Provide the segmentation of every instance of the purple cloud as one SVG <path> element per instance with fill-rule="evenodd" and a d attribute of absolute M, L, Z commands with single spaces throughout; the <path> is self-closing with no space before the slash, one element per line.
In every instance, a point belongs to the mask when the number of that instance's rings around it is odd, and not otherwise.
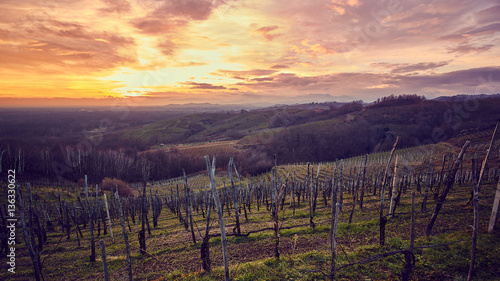
<path fill-rule="evenodd" d="M 449 61 L 443 61 L 441 62 L 424 62 L 413 64 L 404 63 L 400 63 L 392 64 L 383 62 L 379 63 L 372 63 L 371 66 L 376 67 L 381 67 L 391 69 L 391 73 L 393 74 L 406 73 L 420 71 L 435 69 L 449 64 L 451 62 Z"/>
<path fill-rule="evenodd" d="M 208 83 L 198 83 L 190 81 L 186 82 L 179 83 L 181 84 L 189 86 L 190 89 L 203 89 L 216 90 L 225 89 L 227 88 L 223 86 L 219 86 Z"/>
<path fill-rule="evenodd" d="M 460 44 L 459 46 L 453 47 L 448 48 L 448 53 L 456 53 L 460 55 L 463 55 L 471 53 L 478 53 L 485 52 L 491 49 L 495 45 L 489 44 L 481 46 L 475 46 L 471 44 Z"/>
<path fill-rule="evenodd" d="M 103 2 L 107 5 L 107 8 L 105 8 L 101 9 L 101 12 L 106 13 L 111 13 L 115 12 L 120 13 L 129 12 L 131 8 L 131 6 L 129 2 L 125 0 L 100 0 Z"/>
<path fill-rule="evenodd" d="M 237 71 L 220 69 L 215 72 L 209 74 L 212 74 L 210 75 L 229 77 L 243 80 L 248 78 L 255 77 L 264 76 L 273 74 L 277 72 L 276 70 L 260 69 L 255 69 L 244 71 Z"/>
<path fill-rule="evenodd" d="M 272 26 L 268 26 L 262 27 L 252 31 L 253 32 L 261 35 L 265 38 L 270 41 L 282 34 L 272 34 L 271 32 L 279 28 L 278 26 L 274 25 Z"/>
<path fill-rule="evenodd" d="M 278 65 L 274 65 L 269 68 L 273 69 L 285 69 L 290 67 L 286 65 L 276 64 Z"/>

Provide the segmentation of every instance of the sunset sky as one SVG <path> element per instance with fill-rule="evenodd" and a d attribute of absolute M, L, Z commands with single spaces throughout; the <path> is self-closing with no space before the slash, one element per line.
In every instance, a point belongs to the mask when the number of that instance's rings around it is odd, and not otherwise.
<path fill-rule="evenodd" d="M 291 0 L 281 1 L 259 0 L 226 1 L 220 0 L 0 0 L 0 106 L 110 105 L 122 100 L 137 105 L 154 105 L 210 102 L 224 104 L 287 103 L 360 99 L 367 101 L 392 94 L 419 94 L 431 98 L 443 95 L 470 94 L 492 94 L 500 92 L 500 1 L 363 0 Z"/>

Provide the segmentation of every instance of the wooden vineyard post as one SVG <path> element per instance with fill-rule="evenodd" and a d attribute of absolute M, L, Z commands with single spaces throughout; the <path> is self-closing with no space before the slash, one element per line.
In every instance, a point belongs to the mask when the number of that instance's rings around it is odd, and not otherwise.
<path fill-rule="evenodd" d="M 250 192 L 250 188 L 248 182 L 247 183 L 247 188 L 245 191 L 243 188 L 241 182 L 240 176 L 238 172 L 235 164 L 233 162 L 233 167 L 238 179 L 240 192 L 244 191 L 244 194 L 242 202 L 243 208 L 244 209 L 245 221 L 248 221 L 247 210 L 247 206 L 248 208 L 248 212 L 251 212 L 251 208 L 250 204 L 251 198 Z M 238 224 L 239 222 L 239 211 L 238 213 Z M 250 196 L 250 200 L 248 197 Z"/>
<path fill-rule="evenodd" d="M 108 231 L 107 227 L 106 218 L 106 213 L 102 214 L 102 212 L 106 212 L 104 211 L 106 210 L 101 208 L 105 208 L 101 206 L 100 207 L 101 217 L 103 228 L 103 235 L 107 235 L 107 231 Z M 105 204 L 101 202 L 101 204 L 99 205 L 103 205 Z"/>
<path fill-rule="evenodd" d="M 62 211 L 65 215 L 66 221 L 66 226 L 67 236 L 69 240 L 70 238 L 71 228 L 70 219 L 70 215 L 68 211 L 67 212 L 68 206 L 67 208 L 67 203 L 65 200 L 63 205 L 61 205 L 61 213 Z M 63 210 L 67 209 L 66 210 L 66 211 Z"/>
<path fill-rule="evenodd" d="M 339 179 L 339 184 L 338 186 L 340 209 L 338 210 L 342 211 L 343 197 L 343 165 L 344 167 L 343 159 L 341 159 L 340 162 Z"/>
<path fill-rule="evenodd" d="M 392 190 L 391 194 L 390 209 L 390 217 L 393 218 L 394 216 L 395 207 L 396 203 L 396 199 L 397 179 L 397 173 L 398 159 L 398 155 L 396 155 L 395 162 L 393 177 Z"/>
<path fill-rule="evenodd" d="M 275 215 L 275 209 L 276 211 L 275 205 L 277 205 L 280 203 L 278 202 L 277 201 L 277 177 L 277 158 L 275 153 L 274 155 L 274 163 L 273 178 L 272 182 L 270 186 L 271 190 L 271 201 L 272 215 L 273 219 Z"/>
<path fill-rule="evenodd" d="M 156 202 L 155 198 L 153 196 L 152 190 L 152 186 L 150 186 L 150 198 L 152 213 L 153 224 L 153 228 L 157 228 L 157 217 L 158 219 L 157 213 Z M 185 196 L 186 198 L 187 201 L 187 196 Z M 188 204 L 185 205 L 188 206 Z"/>
<path fill-rule="evenodd" d="M 67 227 L 65 223 L 64 225 L 63 208 L 63 206 L 61 198 L 61 194 L 59 192 L 58 197 L 59 204 L 58 213 L 58 220 L 61 227 L 61 231 L 66 231 L 68 241 L 70 238 L 70 236 L 68 226 Z"/>
<path fill-rule="evenodd" d="M 495 128 L 491 139 L 490 144 L 488 149 L 484 160 L 482 163 L 481 172 L 480 170 L 479 178 L 477 183 L 478 187 L 478 191 L 479 191 L 483 178 L 485 169 L 489 158 L 490 153 L 493 147 L 494 142 L 499 124 L 497 124 Z"/>
<path fill-rule="evenodd" d="M 175 211 L 176 209 L 175 213 L 178 215 L 179 219 L 179 222 L 184 224 L 183 225 L 187 231 L 188 227 L 187 220 L 186 222 L 182 216 L 182 213 L 180 207 L 180 202 L 179 187 L 177 183 L 176 188 L 176 194 L 175 199 L 176 204 Z M 146 217 L 147 219 L 147 216 Z"/>
<path fill-rule="evenodd" d="M 280 240 L 280 235 L 279 210 L 279 204 L 275 204 L 274 218 L 274 222 L 275 242 L 275 256 L 276 260 L 279 260 L 280 258 L 279 246 Z M 285 186 L 283 185 L 281 189 L 278 191 L 277 198 L 277 203 L 285 193 Z"/>
<path fill-rule="evenodd" d="M 499 179 L 496 190 L 494 201 L 491 214 L 489 223 L 488 228 L 488 233 L 492 233 L 495 229 L 498 218 L 498 216 L 500 209 L 499 210 L 500 204 L 500 179 Z"/>
<path fill-rule="evenodd" d="M 422 203 L 421 210 L 423 213 L 427 212 L 427 207 L 426 209 L 428 194 L 429 188 L 431 184 L 432 179 L 432 157 L 430 160 L 428 173 L 427 178 L 426 186 L 425 189 L 424 198 Z"/>
<path fill-rule="evenodd" d="M 405 264 L 401 273 L 401 280 L 405 281 L 409 281 L 411 276 L 411 272 L 412 272 L 415 261 L 415 258 L 413 254 L 414 247 L 415 233 L 415 193 L 413 190 L 412 194 L 411 205 L 411 215 L 410 238 L 410 244 L 409 249 L 410 250 L 404 251 L 405 260 Z"/>
<path fill-rule="evenodd" d="M 468 281 L 471 281 L 474 274 L 474 269 L 476 253 L 477 237 L 479 218 L 479 208 L 478 204 L 479 198 L 478 199 L 479 185 L 477 180 L 476 182 L 476 177 L 474 174 L 473 179 L 474 177 L 473 188 L 473 197 L 474 215 L 473 232 L 472 239 L 471 256 L 468 274 Z"/>
<path fill-rule="evenodd" d="M 412 251 L 413 251 L 414 246 L 415 234 L 415 223 L 416 219 L 415 214 L 415 193 L 416 192 L 412 191 L 411 208 L 411 221 L 410 240 L 410 246 L 409 250 Z"/>
<path fill-rule="evenodd" d="M 110 234 L 112 241 L 113 244 L 114 242 L 114 240 L 112 228 L 111 219 L 110 217 L 108 204 L 106 194 L 103 194 L 104 198 L 104 199 L 106 210 L 108 222 L 108 226 L 109 228 Z"/>
<path fill-rule="evenodd" d="M 81 198 L 80 194 L 78 194 L 78 201 L 80 206 L 82 210 L 82 216 L 85 215 L 85 208 L 86 210 L 84 203 L 83 205 L 83 200 Z M 83 227 L 85 230 L 86 226 L 87 220 L 84 219 L 83 222 Z"/>
<path fill-rule="evenodd" d="M 101 239 L 99 242 L 100 247 L 101 251 L 101 257 L 103 266 L 104 278 L 105 281 L 109 281 L 108 267 L 107 266 L 106 255 L 104 241 Z"/>
<path fill-rule="evenodd" d="M 155 229 L 158 225 L 158 219 L 161 214 L 162 206 L 163 205 L 159 195 L 159 191 L 157 189 L 153 198 L 152 191 L 152 185 L 150 188 L 151 200 L 152 202 L 151 207 L 153 211 L 154 216 L 153 219 L 154 223 L 154 227 Z M 190 197 L 191 207 L 191 212 L 193 208 L 192 200 Z"/>
<path fill-rule="evenodd" d="M 224 222 L 223 215 L 223 211 L 221 206 L 217 189 L 215 183 L 215 171 L 216 157 L 214 156 L 211 164 L 208 156 L 205 156 L 210 183 L 214 202 L 217 210 L 221 232 L 221 239 L 223 251 L 224 270 L 225 274 L 225 281 L 230 281 L 229 272 L 228 256 L 227 247 L 227 241 Z"/>
<path fill-rule="evenodd" d="M 353 178 L 353 170 L 352 172 L 353 168 L 351 166 L 349 169 L 349 178 L 347 184 L 347 192 L 349 195 L 350 193 L 352 197 L 353 195 L 353 191 L 351 190 L 353 190 L 352 186 Z M 355 168 L 354 169 L 355 171 Z"/>
<path fill-rule="evenodd" d="M 24 202 L 20 190 L 19 186 L 16 182 L 16 191 L 18 196 L 18 200 L 20 207 L 20 214 L 22 225 L 23 237 L 29 253 L 33 263 L 35 279 L 38 281 L 43 279 L 42 272 L 42 266 L 39 254 L 36 250 L 36 245 L 34 239 L 30 239 L 30 237 L 33 238 L 33 228 L 31 216 L 29 224 L 26 221 L 25 214 L 26 216 L 26 207 L 24 206 Z M 29 183 L 28 186 L 29 189 Z M 31 202 L 28 203 L 31 204 Z"/>
<path fill-rule="evenodd" d="M 97 236 L 100 237 L 100 205 L 98 195 L 98 186 L 96 183 L 95 196 L 95 201 L 94 206 L 95 212 L 96 216 L 95 214 L 97 225 Z"/>
<path fill-rule="evenodd" d="M 196 245 L 196 239 L 194 231 L 192 213 L 192 209 L 191 194 L 190 189 L 188 184 L 188 180 L 184 170 L 183 168 L 183 173 L 185 185 L 186 193 L 186 203 L 188 208 L 188 212 L 190 227 L 192 238 L 194 245 Z"/>
<path fill-rule="evenodd" d="M 141 198 L 141 229 L 138 234 L 138 238 L 140 247 L 140 252 L 143 256 L 146 252 L 145 231 L 145 227 L 147 218 L 147 213 L 148 211 L 146 205 L 146 187 L 147 183 L 145 179 L 143 185 L 143 190 Z"/>
<path fill-rule="evenodd" d="M 40 211 L 38 205 L 38 201 L 35 197 L 34 202 L 34 207 L 35 209 L 33 213 L 36 225 L 35 226 L 38 230 L 37 235 L 39 243 L 38 244 L 38 251 L 41 252 L 43 251 L 43 243 L 45 243 L 47 239 L 45 230 L 43 222 L 43 216 L 41 210 Z M 34 199 L 31 196 L 31 191 L 30 194 L 30 201 Z"/>
<path fill-rule="evenodd" d="M 445 168 L 446 160 L 446 154 L 445 156 L 444 154 L 443 159 L 442 167 L 439 179 L 438 186 L 434 194 L 434 200 L 436 200 L 439 194 L 440 188 L 443 180 Z"/>
<path fill-rule="evenodd" d="M 55 231 L 54 226 L 51 220 L 51 218 L 49 214 L 49 213 L 48 209 L 45 213 L 47 221 L 46 224 L 47 228 L 47 232 L 53 232 Z"/>
<path fill-rule="evenodd" d="M 377 193 L 377 187 L 379 183 L 379 179 L 378 175 L 380 174 L 379 169 L 378 167 L 377 170 L 375 174 L 373 175 L 372 173 L 372 178 L 374 177 L 373 183 L 374 181 L 373 187 L 373 191 L 372 195 L 375 196 Z"/>
<path fill-rule="evenodd" d="M 363 167 L 363 159 L 361 159 L 360 167 L 358 175 L 358 178 L 355 184 L 354 183 L 354 179 L 353 181 L 352 194 L 353 202 L 350 213 L 348 223 L 351 224 L 353 216 L 355 209 L 358 191 L 359 191 L 360 183 L 362 175 Z"/>
<path fill-rule="evenodd" d="M 309 206 L 309 222 L 311 227 L 314 228 L 315 228 L 315 224 L 313 220 L 314 215 L 313 212 L 313 203 L 314 191 L 312 185 L 312 179 L 311 181 L 312 175 L 312 168 L 310 168 L 310 164 L 308 162 L 307 173 L 307 187 L 309 191 L 309 196 L 308 200 Z"/>
<path fill-rule="evenodd" d="M 461 186 L 464 180 L 463 164 L 463 163 L 462 161 L 460 168 L 459 181 L 459 185 Z M 448 160 L 451 161 L 451 160 L 452 159 Z"/>
<path fill-rule="evenodd" d="M 230 204 L 229 203 L 227 199 L 227 191 L 228 189 L 226 185 L 226 183 L 224 180 L 223 184 L 223 188 L 219 191 L 220 195 L 221 208 L 224 213 L 224 208 L 226 205 L 227 209 L 228 216 L 232 215 L 231 214 L 229 207 Z"/>
<path fill-rule="evenodd" d="M 362 179 L 360 195 L 359 202 L 359 207 L 361 211 L 363 208 L 363 204 L 365 189 L 365 184 L 366 174 L 367 164 L 368 154 L 366 154 L 365 157 L 363 172 Z"/>
<path fill-rule="evenodd" d="M 473 237 L 471 253 L 471 258 L 468 276 L 468 281 L 471 281 L 474 274 L 475 259 L 476 253 L 477 235 L 478 231 L 479 217 L 479 201 L 478 194 L 483 177 L 486 165 L 488 161 L 489 155 L 492 149 L 498 128 L 498 124 L 497 124 L 493 133 L 488 150 L 485 157 L 483 161 L 480 173 L 479 178 L 473 186 L 473 195 L 474 217 L 474 226 Z M 474 179 L 476 178 L 474 175 Z"/>
<path fill-rule="evenodd" d="M 441 194 L 438 198 L 434 213 L 432 215 L 426 230 L 426 236 L 430 236 L 433 226 L 442 207 L 448 193 L 451 189 L 455 181 L 455 176 L 465 153 L 465 152 L 470 144 L 470 141 L 466 141 L 459 154 L 457 158 L 452 165 L 449 177 L 447 177 L 446 184 Z"/>
<path fill-rule="evenodd" d="M 405 161 L 404 170 L 404 187 L 402 191 L 405 195 L 408 188 L 411 184 L 411 180 L 409 174 L 409 169 L 408 165 L 409 157 L 409 153 L 407 153 Z"/>
<path fill-rule="evenodd" d="M 246 201 L 247 203 L 248 213 L 251 213 L 252 207 L 251 203 L 252 203 L 255 191 L 257 186 L 255 185 L 251 182 L 249 184 L 250 179 L 247 179 L 246 184 Z M 239 174 L 238 177 L 241 186 L 241 182 Z M 245 218 L 247 222 L 248 220 L 247 216 L 246 215 Z"/>
<path fill-rule="evenodd" d="M 235 187 L 232 175 L 233 163 L 233 158 L 231 157 L 229 161 L 228 168 L 228 172 L 230 180 L 232 193 L 233 197 L 234 207 L 235 216 L 236 224 L 236 228 L 237 234 L 241 234 L 239 218 L 238 201 L 237 199 Z"/>
<path fill-rule="evenodd" d="M 67 204 L 65 204 L 66 212 L 70 215 L 72 219 L 75 224 L 75 233 L 77 240 L 78 244 L 78 248 L 82 247 L 81 246 L 80 239 L 79 233 L 78 235 L 79 228 L 78 223 L 76 217 L 76 209 L 74 201 L 73 203 L 73 212 L 70 212 L 68 207 Z"/>
<path fill-rule="evenodd" d="M 336 235 L 338 223 L 338 217 L 340 210 L 340 205 L 337 201 L 337 196 L 338 182 L 337 173 L 338 163 L 337 161 L 334 174 L 334 178 L 331 197 L 332 197 L 331 214 L 331 231 L 330 235 L 331 245 L 331 259 L 330 276 L 330 280 L 335 280 L 335 262 L 336 240 Z"/>
<path fill-rule="evenodd" d="M 136 204 L 132 203 L 131 206 L 130 206 L 130 204 L 128 208 L 126 208 L 127 214 L 126 212 L 125 217 L 129 231 L 130 232 L 132 232 L 132 230 L 130 226 L 129 220 L 129 216 L 131 213 L 132 217 L 134 217 L 135 205 Z M 132 206 L 133 210 L 132 208 L 132 211 L 130 207 L 131 207 Z"/>
<path fill-rule="evenodd" d="M 89 200 L 88 188 L 87 179 L 87 175 L 85 175 L 85 191 L 86 195 L 87 203 L 89 214 L 90 231 L 91 239 L 91 254 L 89 258 L 91 263 L 95 262 L 95 244 L 93 230 L 93 209 Z"/>
<path fill-rule="evenodd" d="M 388 160 L 383 178 L 382 184 L 381 188 L 382 188 L 381 198 L 380 213 L 379 219 L 380 235 L 380 239 L 379 241 L 382 247 L 385 243 L 385 226 L 387 222 L 387 220 L 383 215 L 383 210 L 385 195 L 385 188 L 388 171 L 390 167 L 391 161 L 398 142 L 399 141 L 399 137 L 397 137 L 392 149 Z"/>
<path fill-rule="evenodd" d="M 330 280 L 335 280 L 335 264 L 336 238 L 338 226 L 338 220 L 340 204 L 339 203 L 335 203 L 335 214 L 332 214 L 332 220 L 331 241 L 331 261 L 330 276 Z M 333 206 L 333 202 L 332 205 L 332 209 L 334 209 Z"/>
<path fill-rule="evenodd" d="M 123 235 L 126 248 L 128 271 L 128 273 L 129 281 L 133 281 L 132 266 L 131 258 L 130 249 L 128 238 L 128 234 L 125 225 L 124 217 L 120 199 L 118 192 L 118 190 L 116 190 L 115 195 L 115 197 L 118 202 L 118 206 Z"/>
<path fill-rule="evenodd" d="M 4 252 L 8 254 L 9 250 L 7 237 L 5 236 L 0 239 L 1 246 L 0 244 L 0 252 Z M 0 205 L 0 216 L 2 228 L 4 226 L 8 226 L 7 221 L 7 216 L 5 215 L 3 210 L 4 206 L 2 205 Z M 3 229 L 1 233 L 5 233 Z M 7 211 L 8 206 L 5 206 Z"/>
<path fill-rule="evenodd" d="M 313 209 L 313 215 L 314 215 L 316 208 L 317 202 L 317 198 L 319 191 L 318 184 L 319 186 L 319 178 L 321 166 L 321 163 L 319 163 L 317 173 L 315 179 L 314 177 L 315 183 L 313 189 L 313 194 L 314 196 L 312 206 L 313 206 L 312 211 Z M 311 175 L 313 171 L 313 168 L 311 168 Z"/>
<path fill-rule="evenodd" d="M 293 207 L 292 215 L 295 216 L 295 207 L 296 209 L 295 198 L 296 186 L 295 175 L 295 169 L 293 172 L 292 189 L 291 199 L 292 209 Z M 300 194 L 299 196 L 299 201 L 300 199 Z"/>
<path fill-rule="evenodd" d="M 290 174 L 291 173 L 288 173 L 285 179 L 284 191 L 282 196 L 281 197 L 281 210 L 284 210 L 284 206 L 286 199 L 287 189 L 289 185 L 288 186 L 288 181 Z M 280 176 L 280 183 L 282 182 Z"/>
<path fill-rule="evenodd" d="M 207 192 L 207 209 L 205 230 L 202 244 L 201 245 L 201 256 L 203 269 L 206 271 L 211 271 L 211 265 L 209 251 L 209 236 L 210 218 L 212 206 L 212 195 L 210 191 Z"/>
<path fill-rule="evenodd" d="M 301 206 L 300 205 L 301 196 L 302 192 L 302 185 L 301 183 L 297 183 L 298 187 L 297 185 L 296 191 L 297 203 L 297 207 Z M 294 176 L 295 178 L 295 173 Z M 295 216 L 295 211 L 294 214 Z M 294 205 L 295 207 L 295 204 Z"/>

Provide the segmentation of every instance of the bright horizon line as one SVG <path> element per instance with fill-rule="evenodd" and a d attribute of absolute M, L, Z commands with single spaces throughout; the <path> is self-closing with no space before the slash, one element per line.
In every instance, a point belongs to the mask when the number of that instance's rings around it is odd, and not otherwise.
<path fill-rule="evenodd" d="M 343 96 L 336 100 L 334 96 L 329 95 L 332 100 L 315 100 L 311 99 L 307 100 L 307 95 L 301 96 L 297 96 L 294 98 L 302 98 L 305 100 L 292 102 L 255 102 L 257 103 L 243 102 L 224 103 L 216 102 L 186 102 L 172 103 L 152 104 L 148 103 L 144 104 L 140 104 L 135 101 L 143 102 L 146 97 L 116 97 L 94 98 L 62 98 L 58 97 L 36 98 L 0 98 L 0 109 L 21 109 L 52 108 L 56 109 L 71 108 L 79 108 L 83 109 L 90 108 L 128 107 L 135 108 L 149 108 L 160 107 L 177 106 L 181 107 L 192 106 L 243 106 L 255 108 L 264 108 L 268 107 L 286 105 L 290 106 L 297 105 L 315 103 L 347 103 L 360 100 L 365 104 L 369 104 L 375 102 L 379 98 L 391 96 L 390 94 L 373 99 L 364 100 L 359 98 Z M 429 96 L 423 95 L 418 95 L 426 98 L 426 100 L 432 100 L 442 97 L 471 96 L 485 96 L 485 94 L 458 94 L 454 95 L 433 95 Z M 27 101 L 38 102 L 37 104 L 25 103 L 21 104 L 17 103 L 6 105 L 1 101 L 7 100 L 18 101 L 22 100 Z M 61 101 L 82 102 L 80 101 L 94 102 L 94 104 L 86 103 L 71 103 L 67 105 L 60 104 L 56 105 L 50 103 L 55 101 Z M 95 104 L 96 101 L 107 102 L 107 104 Z M 40 102 L 46 102 L 46 104 L 40 105 Z M 487 96 L 500 95 L 498 94 L 486 95 Z M 328 95 L 321 95 L 324 97 Z"/>

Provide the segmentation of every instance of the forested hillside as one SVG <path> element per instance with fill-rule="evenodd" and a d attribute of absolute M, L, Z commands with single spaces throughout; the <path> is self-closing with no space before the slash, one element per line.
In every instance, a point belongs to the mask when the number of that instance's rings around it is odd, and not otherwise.
<path fill-rule="evenodd" d="M 34 179 L 79 181 L 85 174 L 92 175 L 91 181 L 98 182 L 107 176 L 120 178 L 127 181 L 140 181 L 144 167 L 150 167 L 150 178 L 157 180 L 180 176 L 183 168 L 188 173 L 197 173 L 205 168 L 201 158 L 207 154 L 216 154 L 225 161 L 232 157 L 243 174 L 258 174 L 269 170 L 272 165 L 272 158 L 275 153 L 281 164 L 300 162 L 314 162 L 327 161 L 390 149 L 396 135 L 400 137 L 399 147 L 406 147 L 439 142 L 460 135 L 491 129 L 500 118 L 500 99 L 491 97 L 454 101 L 434 101 L 413 95 L 385 97 L 370 105 L 364 105 L 360 100 L 345 104 L 333 103 L 281 106 L 264 109 L 245 110 L 214 113 L 198 113 L 158 122 L 146 122 L 162 116 L 158 111 L 155 117 L 143 115 L 141 121 L 133 119 L 133 114 L 123 120 L 116 116 L 112 120 L 104 114 L 98 115 L 83 112 L 74 117 L 81 126 L 71 130 L 68 134 L 61 134 L 58 122 L 49 127 L 41 118 L 39 127 L 46 128 L 43 134 L 39 131 L 40 137 L 3 134 L 0 140 L 0 164 L 4 167 L 17 167 L 20 175 Z M 143 125 L 132 125 L 142 121 Z M 35 118 L 32 112 L 28 118 Z"/>

